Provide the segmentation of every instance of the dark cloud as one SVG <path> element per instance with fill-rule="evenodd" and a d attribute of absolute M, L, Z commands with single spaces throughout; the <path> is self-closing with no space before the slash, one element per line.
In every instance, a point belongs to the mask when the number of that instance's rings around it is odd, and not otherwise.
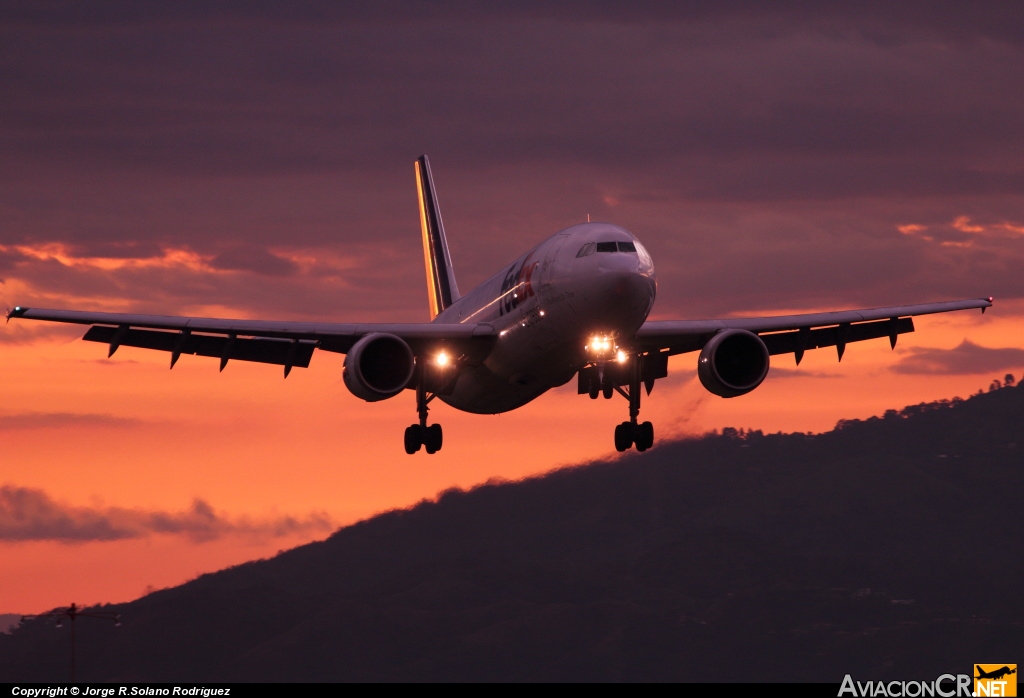
<path fill-rule="evenodd" d="M 981 36 L 1008 39 L 1022 36 L 1017 4 L 1007 0 L 985 3 L 969 13 L 961 13 L 962 4 L 948 1 L 866 2 L 851 4 L 830 4 L 794 2 L 766 4 L 752 0 L 695 0 L 687 3 L 653 1 L 624 4 L 608 0 L 568 0 L 558 3 L 502 0 L 486 3 L 463 0 L 425 3 L 417 0 L 383 0 L 373 3 L 338 3 L 327 0 L 306 0 L 287 4 L 246 2 L 233 0 L 213 4 L 190 0 L 167 4 L 140 4 L 126 0 L 115 0 L 71 6 L 56 0 L 10 0 L 0 14 L 7 24 L 63 26 L 163 24 L 169 23 L 256 22 L 319 24 L 378 21 L 394 24 L 445 19 L 505 19 L 550 20 L 575 24 L 586 23 L 632 24 L 686 22 L 773 20 L 793 25 L 824 25 L 841 32 L 843 23 L 858 21 L 865 25 L 860 33 L 882 43 L 895 43 L 909 32 L 965 38 Z"/>
<path fill-rule="evenodd" d="M 27 541 L 53 541 L 65 543 L 80 543 L 92 541 L 111 541 L 146 537 L 159 534 L 183 536 L 196 543 L 206 542 L 228 536 L 244 536 L 262 539 L 299 534 L 328 532 L 335 527 L 325 514 L 312 514 L 304 518 L 281 516 L 255 520 L 247 518 L 230 519 L 216 513 L 207 502 L 197 499 L 189 510 L 181 512 L 141 511 L 116 507 L 101 508 L 78 507 L 56 502 L 43 491 L 6 485 L 0 488 L 0 541 L 14 542 Z"/>
<path fill-rule="evenodd" d="M 126 300 L 138 311 L 162 314 L 205 314 L 211 304 L 240 315 L 258 313 L 260 317 L 334 319 L 378 319 L 389 312 L 395 320 L 424 318 L 426 311 L 419 235 L 410 235 L 409 245 L 400 254 L 388 245 L 357 243 L 345 246 L 293 251 L 294 258 L 255 249 L 234 249 L 208 258 L 188 249 L 163 249 L 157 257 L 128 258 L 114 261 L 79 258 L 63 252 L 56 258 L 41 249 L 37 258 L 21 255 L 15 273 L 22 285 L 17 294 L 9 290 L 4 297 L 8 304 L 41 307 L 74 307 L 97 310 L 124 310 Z M 27 324 L 16 319 L 0 330 L 0 342 L 31 342 L 37 337 L 23 326 Z M 59 334 L 70 338 L 82 332 L 66 330 Z"/>
<path fill-rule="evenodd" d="M 42 341 L 70 341 L 84 334 L 84 330 L 80 327 L 55 324 L 33 323 L 13 323 L 7 322 L 6 326 L 0 327 L 0 345 L 17 345 L 30 344 Z"/>
<path fill-rule="evenodd" d="M 784 357 L 776 357 L 771 364 L 769 374 L 772 379 L 785 378 L 806 378 L 829 379 L 842 377 L 839 374 L 829 373 L 821 371 L 816 371 L 802 370 L 798 367 L 781 367 L 777 361 Z M 786 359 L 791 358 L 787 356 Z"/>
<path fill-rule="evenodd" d="M 69 251 L 77 257 L 86 258 L 99 258 L 120 260 L 125 259 L 141 259 L 162 256 L 163 249 L 157 242 L 145 240 L 120 240 L 106 241 L 102 239 L 108 236 L 102 231 L 98 231 L 97 236 L 98 240 L 81 242 L 70 247 Z"/>
<path fill-rule="evenodd" d="M 46 429 L 91 428 L 95 427 L 108 428 L 125 428 L 136 427 L 144 423 L 140 420 L 105 414 L 73 413 L 23 413 L 21 414 L 0 414 L 0 431 L 17 431 L 29 429 Z"/>
<path fill-rule="evenodd" d="M 12 271 L 16 269 L 18 265 L 28 259 L 22 253 L 15 249 L 0 249 L 0 273 L 8 274 Z M 6 283 L 6 279 L 2 279 L 0 284 Z"/>
<path fill-rule="evenodd" d="M 702 208 L 678 224 L 682 233 L 673 236 L 665 223 L 653 235 L 632 227 L 652 250 L 659 276 L 659 299 L 655 312 L 682 312 L 691 317 L 713 317 L 733 312 L 794 308 L 872 307 L 946 299 L 995 296 L 999 301 L 1024 296 L 1024 279 L 1018 271 L 1024 262 L 1024 244 L 1008 238 L 972 237 L 967 247 L 944 245 L 939 241 L 900 233 L 894 222 L 903 217 L 899 211 L 851 210 L 848 214 L 834 209 L 768 206 L 740 217 Z M 1000 315 L 1008 311 L 1004 305 L 995 309 Z"/>
<path fill-rule="evenodd" d="M 986 224 L 1024 225 L 1024 91 L 1024 31 L 1016 4 L 860 3 L 853 5 L 730 3 L 565 3 L 387 3 L 365 7 L 334 3 L 141 5 L 111 1 L 68 8 L 60 3 L 12 3 L 0 10 L 0 72 L 6 98 L 0 109 L 1 244 L 63 242 L 78 256 L 144 259 L 167 249 L 189 249 L 207 260 L 209 268 L 71 269 L 56 262 L 26 259 L 13 248 L 0 252 L 0 276 L 25 282 L 36 297 L 136 302 L 136 308 L 163 313 L 209 304 L 277 317 L 295 314 L 417 320 L 422 314 L 422 276 L 411 162 L 421 151 L 431 154 L 460 283 L 466 290 L 529 246 L 589 213 L 632 229 L 654 251 L 662 281 L 658 308 L 674 316 L 717 315 L 736 310 L 886 304 L 980 295 L 1024 297 L 1021 238 L 976 235 L 951 224 L 963 215 Z M 345 269 L 298 266 L 286 246 L 312 255 L 360 253 Z M 923 236 L 898 232 L 906 224 L 926 227 Z"/>
<path fill-rule="evenodd" d="M 250 246 L 251 247 L 237 247 L 224 251 L 217 255 L 210 261 L 210 265 L 216 269 L 227 270 L 249 271 L 264 275 L 279 276 L 285 276 L 293 273 L 297 270 L 297 266 L 294 262 L 276 255 L 264 249 Z"/>
<path fill-rule="evenodd" d="M 743 175 L 779 188 L 779 166 L 810 166 L 806 179 L 831 192 L 861 189 L 888 172 L 906 186 L 949 189 L 958 178 L 996 183 L 1000 172 L 977 169 L 977 157 L 1019 146 L 1020 97 L 1010 87 L 1021 82 L 1020 56 L 1013 44 L 977 42 L 957 45 L 922 38 L 915 24 L 897 22 L 891 31 L 901 42 L 873 41 L 865 30 L 895 19 L 882 9 L 832 14 L 790 8 L 771 13 L 742 4 L 739 12 L 647 10 L 571 13 L 508 9 L 478 13 L 381 13 L 379 21 L 365 22 L 361 14 L 320 23 L 316 4 L 307 22 L 274 23 L 257 12 L 183 13 L 191 22 L 155 13 L 147 23 L 98 22 L 70 32 L 39 22 L 33 32 L 11 31 L 8 46 L 7 160 L 50 158 L 72 165 L 247 176 L 365 170 L 393 154 L 405 160 L 424 147 L 456 154 L 459 166 L 515 161 L 576 161 L 629 171 L 632 163 L 706 168 L 705 156 L 715 158 L 720 181 L 699 180 L 730 197 L 744 197 Z M 846 165 L 825 179 L 800 155 L 841 155 Z M 936 153 L 957 156 L 943 168 L 934 168 Z M 739 158 L 731 175 L 723 157 Z M 908 178 L 906 155 L 916 156 Z"/>
<path fill-rule="evenodd" d="M 912 374 L 945 374 L 964 375 L 991 374 L 1008 370 L 1016 371 L 1024 366 L 1024 349 L 1008 347 L 1002 348 L 988 348 L 973 343 L 965 339 L 956 349 L 913 348 L 892 370 L 899 373 Z"/>

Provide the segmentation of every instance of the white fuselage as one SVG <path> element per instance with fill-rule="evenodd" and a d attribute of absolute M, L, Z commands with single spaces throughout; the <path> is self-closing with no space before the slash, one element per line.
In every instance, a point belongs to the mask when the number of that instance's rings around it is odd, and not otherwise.
<path fill-rule="evenodd" d="M 598 335 L 626 341 L 643 325 L 654 303 L 657 286 L 653 264 L 648 253 L 631 233 L 620 227 L 600 222 L 575 225 L 550 237 L 440 313 L 434 322 L 453 323 L 489 323 L 499 332 L 495 345 L 483 363 L 463 367 L 452 392 L 438 397 L 456 409 L 479 414 L 500 413 L 520 407 L 551 388 L 566 383 L 591 359 L 585 347 L 592 336 Z M 626 251 L 609 251 L 609 243 L 625 243 Z M 591 245 L 589 253 L 578 256 L 585 245 Z"/>

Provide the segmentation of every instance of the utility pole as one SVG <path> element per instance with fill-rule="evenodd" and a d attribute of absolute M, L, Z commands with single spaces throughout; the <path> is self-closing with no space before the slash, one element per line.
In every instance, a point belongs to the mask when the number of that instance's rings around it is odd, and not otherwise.
<path fill-rule="evenodd" d="M 56 628 L 62 628 L 64 618 L 69 618 L 71 625 L 71 654 L 70 675 L 72 684 L 76 681 L 76 621 L 78 617 L 103 619 L 113 621 L 116 627 L 121 627 L 120 614 L 113 611 L 83 611 L 73 602 L 69 607 L 50 611 L 42 614 L 28 615 L 22 617 L 22 621 L 39 618 L 56 618 Z"/>

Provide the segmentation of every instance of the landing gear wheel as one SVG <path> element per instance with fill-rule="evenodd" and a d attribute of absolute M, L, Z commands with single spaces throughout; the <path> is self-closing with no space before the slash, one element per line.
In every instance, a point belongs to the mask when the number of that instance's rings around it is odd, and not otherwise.
<path fill-rule="evenodd" d="M 423 440 L 425 448 L 428 454 L 433 454 L 441 449 L 443 442 L 443 434 L 441 424 L 433 424 L 423 429 Z"/>
<path fill-rule="evenodd" d="M 588 394 L 591 400 L 596 399 L 601 391 L 601 386 L 600 382 L 596 377 L 592 377 L 589 382 L 588 389 Z"/>
<path fill-rule="evenodd" d="M 601 375 L 601 388 L 606 398 L 610 398 L 613 391 L 617 391 L 629 401 L 629 421 L 620 423 L 615 429 L 614 440 L 617 452 L 624 452 L 634 446 L 638 452 L 644 452 L 654 445 L 654 430 L 651 422 L 638 422 L 642 392 L 645 383 L 643 363 L 646 354 L 640 353 L 628 358 L 628 363 L 618 368 L 617 379 L 606 369 Z M 593 395 L 594 386 L 592 382 L 588 387 Z M 628 375 L 628 382 L 622 382 L 624 374 Z M 651 387 L 650 383 L 646 383 L 648 394 Z"/>
<path fill-rule="evenodd" d="M 636 426 L 634 438 L 635 446 L 638 451 L 642 452 L 652 447 L 654 441 L 653 424 L 648 421 L 640 424 Z"/>
<path fill-rule="evenodd" d="M 615 447 L 618 452 L 623 452 L 627 450 L 632 446 L 633 442 L 632 425 L 628 422 L 623 422 L 616 426 L 614 436 Z"/>
<path fill-rule="evenodd" d="M 606 371 L 603 381 L 602 388 L 602 394 L 605 399 L 610 399 L 614 394 L 614 382 L 612 377 L 609 372 Z"/>
<path fill-rule="evenodd" d="M 433 454 L 441 449 L 443 441 L 442 427 L 438 424 L 427 426 L 428 412 L 428 404 L 437 394 L 428 394 L 422 368 L 416 375 L 416 406 L 420 423 L 412 425 L 405 430 L 404 442 L 406 453 L 411 454 L 415 453 L 424 447 L 428 454 Z"/>
<path fill-rule="evenodd" d="M 404 443 L 406 453 L 411 455 L 419 451 L 423 443 L 423 433 L 420 425 L 415 424 L 410 426 L 405 430 Z"/>

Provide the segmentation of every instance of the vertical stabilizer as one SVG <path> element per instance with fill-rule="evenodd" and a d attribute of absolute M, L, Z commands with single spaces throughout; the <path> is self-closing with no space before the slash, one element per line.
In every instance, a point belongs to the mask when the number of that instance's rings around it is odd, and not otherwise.
<path fill-rule="evenodd" d="M 427 157 L 423 155 L 416 160 L 415 167 L 429 300 L 432 319 L 459 298 L 459 293 L 455 279 L 438 203 Z"/>

